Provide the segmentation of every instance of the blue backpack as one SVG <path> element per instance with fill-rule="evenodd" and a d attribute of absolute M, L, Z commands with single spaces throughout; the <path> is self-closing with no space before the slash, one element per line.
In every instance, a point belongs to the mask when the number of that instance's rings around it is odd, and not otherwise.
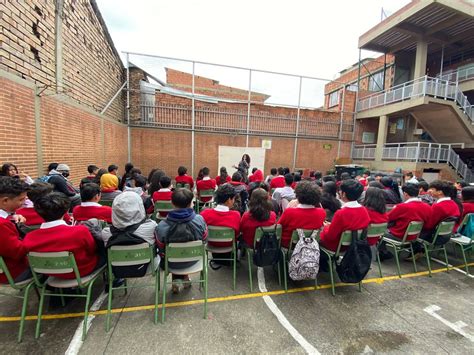
<path fill-rule="evenodd" d="M 48 182 L 51 177 L 51 175 L 45 175 L 43 176 L 38 178 L 38 180 L 37 178 L 35 182 L 39 182 L 48 183 Z"/>
<path fill-rule="evenodd" d="M 471 239 L 474 239 L 474 213 L 470 213 L 467 221 L 466 224 L 461 224 L 457 232 L 462 235 L 467 237 Z"/>

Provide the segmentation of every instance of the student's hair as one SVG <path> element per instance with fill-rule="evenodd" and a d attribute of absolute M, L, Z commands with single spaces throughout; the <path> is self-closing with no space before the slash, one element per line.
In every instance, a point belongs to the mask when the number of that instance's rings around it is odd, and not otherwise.
<path fill-rule="evenodd" d="M 268 196 L 268 192 L 261 188 L 256 188 L 253 192 L 250 198 L 249 207 L 249 213 L 255 220 L 260 221 L 267 221 L 270 217 L 270 213 L 273 209 L 272 204 Z"/>
<path fill-rule="evenodd" d="M 184 176 L 187 172 L 187 168 L 183 166 L 180 166 L 178 169 L 178 175 L 180 176 Z"/>
<path fill-rule="evenodd" d="M 225 183 L 227 180 L 228 175 L 226 167 L 221 167 L 220 170 L 220 180 L 221 184 Z"/>
<path fill-rule="evenodd" d="M 336 179 L 334 175 L 326 175 L 322 177 L 322 179 L 323 183 L 332 182 L 336 182 Z"/>
<path fill-rule="evenodd" d="M 300 204 L 305 204 L 314 206 L 318 206 L 320 204 L 321 194 L 320 189 L 315 185 L 310 182 L 306 181 L 302 181 L 296 186 L 295 190 L 295 194 L 297 199 Z"/>
<path fill-rule="evenodd" d="M 419 186 L 418 184 L 408 183 L 403 186 L 402 187 L 402 191 L 407 194 L 411 197 L 417 197 L 419 194 Z"/>
<path fill-rule="evenodd" d="M 320 171 L 315 171 L 314 173 L 314 177 L 317 181 L 318 180 L 322 179 L 322 172 Z"/>
<path fill-rule="evenodd" d="M 204 167 L 203 166 L 202 171 L 203 176 L 209 176 L 210 172 L 210 169 L 208 167 Z"/>
<path fill-rule="evenodd" d="M 129 162 L 125 164 L 125 171 L 119 183 L 119 189 L 122 190 L 124 189 L 125 184 L 128 177 L 131 177 L 130 171 L 134 168 L 134 166 L 131 162 Z M 112 165 L 110 166 L 109 167 L 108 171 L 110 174 L 111 170 L 110 169 Z M 118 169 L 118 167 L 115 168 Z"/>
<path fill-rule="evenodd" d="M 378 188 L 383 190 L 384 189 L 384 185 L 378 181 L 374 181 L 376 180 L 369 182 L 368 186 L 371 187 Z"/>
<path fill-rule="evenodd" d="M 284 176 L 285 180 L 285 183 L 288 187 L 289 186 L 294 182 L 294 178 L 292 174 L 288 173 Z"/>
<path fill-rule="evenodd" d="M 254 174 L 258 169 L 259 168 L 256 167 L 252 168 L 252 174 Z"/>
<path fill-rule="evenodd" d="M 129 162 L 127 163 L 126 163 L 124 168 L 125 170 L 125 174 L 129 173 L 134 167 L 133 163 Z"/>
<path fill-rule="evenodd" d="M 152 196 L 154 192 L 158 191 L 161 187 L 160 182 L 161 177 L 165 175 L 165 172 L 159 169 L 155 171 L 151 178 L 149 182 L 150 182 L 148 189 L 148 195 L 151 196 Z"/>
<path fill-rule="evenodd" d="M 99 169 L 96 165 L 88 165 L 87 170 L 89 174 L 93 174 L 94 172 L 95 171 Z"/>
<path fill-rule="evenodd" d="M 382 214 L 386 212 L 386 207 L 384 194 L 383 190 L 374 187 L 370 187 L 366 190 L 363 205 L 368 208 L 377 212 L 382 213 Z"/>
<path fill-rule="evenodd" d="M 276 168 L 271 168 L 270 173 L 272 175 L 276 175 L 278 173 L 278 169 Z"/>
<path fill-rule="evenodd" d="M 346 172 L 341 173 L 341 177 L 340 175 L 341 181 L 347 180 L 352 178 L 351 177 L 350 173 Z"/>
<path fill-rule="evenodd" d="M 232 181 L 237 182 L 241 182 L 242 180 L 242 175 L 238 172 L 234 172 L 232 176 Z"/>
<path fill-rule="evenodd" d="M 462 198 L 464 202 L 474 202 L 474 186 L 467 186 L 463 188 L 461 194 L 462 194 Z"/>
<path fill-rule="evenodd" d="M 451 186 L 445 181 L 439 180 L 435 180 L 429 184 L 429 188 L 433 188 L 439 191 L 442 191 L 443 193 L 446 197 L 450 196 L 451 192 Z"/>
<path fill-rule="evenodd" d="M 283 175 L 285 175 L 289 173 L 290 173 L 290 169 L 287 167 L 282 168 L 284 169 L 284 171 Z"/>
<path fill-rule="evenodd" d="M 251 159 L 249 155 L 247 154 L 245 154 L 241 157 L 243 158 L 241 159 L 246 161 L 248 165 L 250 165 Z"/>
<path fill-rule="evenodd" d="M 219 186 L 215 194 L 215 199 L 217 204 L 222 204 L 226 202 L 226 201 L 235 197 L 236 195 L 235 188 L 231 185 L 228 183 Z"/>
<path fill-rule="evenodd" d="M 90 201 L 96 196 L 100 194 L 100 187 L 98 184 L 94 183 L 88 183 L 83 185 L 82 189 L 80 192 L 81 200 L 82 202 L 86 202 Z"/>
<path fill-rule="evenodd" d="M 298 182 L 302 180 L 302 174 L 298 173 L 295 173 L 294 176 L 294 182 Z"/>
<path fill-rule="evenodd" d="M 284 175 L 285 173 L 285 168 L 281 167 L 280 166 L 277 170 L 278 175 Z"/>
<path fill-rule="evenodd" d="M 427 192 L 429 188 L 429 184 L 425 181 L 419 181 L 418 183 L 418 187 L 422 189 L 425 192 Z"/>
<path fill-rule="evenodd" d="M 346 194 L 346 198 L 350 201 L 356 201 L 361 195 L 364 189 L 361 183 L 353 179 L 347 179 L 342 182 L 340 186 L 341 191 L 345 193 Z"/>
<path fill-rule="evenodd" d="M 19 179 L 7 176 L 0 176 L 0 198 L 6 197 L 10 198 L 14 198 L 29 190 L 29 185 Z"/>
<path fill-rule="evenodd" d="M 371 176 L 368 176 L 366 179 L 366 181 L 370 183 L 371 182 L 375 181 L 375 178 Z"/>
<path fill-rule="evenodd" d="M 377 173 L 376 172 L 375 177 L 383 177 L 385 176 L 381 173 Z"/>
<path fill-rule="evenodd" d="M 249 184 L 249 191 L 248 189 L 249 194 L 249 198 L 250 198 L 252 193 L 257 189 L 259 189 L 259 188 L 264 190 L 268 193 L 270 190 L 270 185 L 264 182 L 253 182 Z"/>
<path fill-rule="evenodd" d="M 171 200 L 173 205 L 178 208 L 185 208 L 189 207 L 194 197 L 193 192 L 188 189 L 184 188 L 177 188 L 179 189 L 175 189 L 172 193 Z"/>
<path fill-rule="evenodd" d="M 38 199 L 34 205 L 35 211 L 47 222 L 61 219 L 68 210 L 70 206 L 70 202 L 69 198 L 65 195 L 59 192 L 53 192 Z"/>
<path fill-rule="evenodd" d="M 1 170 L 0 175 L 5 176 L 10 176 L 9 174 L 9 170 L 12 166 L 14 168 L 17 173 L 18 173 L 18 169 L 17 169 L 16 165 L 15 165 L 11 163 L 4 163 L 1 168 Z"/>
<path fill-rule="evenodd" d="M 145 177 L 143 175 L 137 174 L 138 175 L 133 175 L 132 178 L 135 182 L 135 187 L 139 187 L 143 188 L 146 187 L 147 181 Z M 160 180 L 161 182 L 161 179 Z"/>
<path fill-rule="evenodd" d="M 461 188 L 463 188 L 469 185 L 467 183 L 465 180 L 457 180 L 456 183 L 460 185 Z"/>
<path fill-rule="evenodd" d="M 364 174 L 369 176 L 369 178 L 371 174 L 369 170 L 365 170 L 363 173 L 364 176 Z"/>
<path fill-rule="evenodd" d="M 101 177 L 101 176 L 107 173 L 107 170 L 103 168 L 101 168 L 100 170 L 99 168 L 98 174 L 97 172 L 96 178 L 99 182 Z"/>
<path fill-rule="evenodd" d="M 203 172 L 203 168 L 201 168 L 198 173 L 197 177 L 197 181 L 198 180 L 202 179 L 204 175 Z"/>
<path fill-rule="evenodd" d="M 131 169 L 129 173 L 130 177 L 133 177 L 135 175 L 142 175 L 141 169 L 135 167 Z"/>
<path fill-rule="evenodd" d="M 414 176 L 412 172 L 408 172 L 404 175 L 410 178 L 414 178 L 412 177 Z"/>
<path fill-rule="evenodd" d="M 337 186 L 335 182 L 331 181 L 330 181 L 326 183 L 325 183 L 322 188 L 321 200 L 321 204 L 323 208 L 328 210 L 334 213 L 335 212 L 339 209 L 341 208 L 341 202 L 336 198 L 337 194 Z"/>
<path fill-rule="evenodd" d="M 337 187 L 336 183 L 332 181 L 329 181 L 325 183 L 322 188 L 323 194 L 327 194 L 332 196 L 335 197 L 337 196 Z"/>
<path fill-rule="evenodd" d="M 33 204 L 35 204 L 35 201 L 41 197 L 45 196 L 53 191 L 53 185 L 49 184 L 50 183 L 39 182 L 35 182 L 29 186 L 29 189 L 27 193 L 28 198 L 30 199 Z"/>
<path fill-rule="evenodd" d="M 109 174 L 110 173 L 115 170 L 118 170 L 118 166 L 114 164 L 110 165 L 109 164 L 107 171 L 108 169 Z"/>
<path fill-rule="evenodd" d="M 160 178 L 160 184 L 162 188 L 166 188 L 170 187 L 171 183 L 171 178 L 165 175 Z"/>
<path fill-rule="evenodd" d="M 58 167 L 59 163 L 54 162 L 49 164 L 47 169 L 48 171 L 48 173 L 53 170 L 54 170 Z"/>
<path fill-rule="evenodd" d="M 402 200 L 402 196 L 400 196 L 400 193 L 398 183 L 390 177 L 388 176 L 383 176 L 380 181 L 383 186 L 391 189 L 399 199 L 400 201 Z"/>

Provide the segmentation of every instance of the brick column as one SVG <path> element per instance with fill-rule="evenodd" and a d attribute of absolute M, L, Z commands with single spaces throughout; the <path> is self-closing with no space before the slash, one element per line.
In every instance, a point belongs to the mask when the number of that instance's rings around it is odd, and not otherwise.
<path fill-rule="evenodd" d="M 388 128 L 388 116 L 384 115 L 382 115 L 379 119 L 379 123 L 378 130 L 376 147 L 375 154 L 375 161 L 382 161 L 383 151 L 384 144 L 386 143 L 387 132 Z"/>

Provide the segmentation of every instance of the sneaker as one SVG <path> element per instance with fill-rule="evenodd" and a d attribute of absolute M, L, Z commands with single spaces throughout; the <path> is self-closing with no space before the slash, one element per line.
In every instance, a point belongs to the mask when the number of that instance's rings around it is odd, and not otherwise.
<path fill-rule="evenodd" d="M 423 252 L 419 252 L 414 254 L 414 260 L 416 261 L 421 258 L 424 257 L 424 253 Z M 405 261 L 413 261 L 413 257 L 410 256 L 405 259 Z"/>

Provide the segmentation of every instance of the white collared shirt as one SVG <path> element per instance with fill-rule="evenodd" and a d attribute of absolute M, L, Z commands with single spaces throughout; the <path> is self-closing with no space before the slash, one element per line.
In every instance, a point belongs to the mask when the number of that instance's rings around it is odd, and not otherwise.
<path fill-rule="evenodd" d="M 81 202 L 81 207 L 101 207 L 103 206 L 98 203 L 94 202 Z"/>
<path fill-rule="evenodd" d="M 0 218 L 7 219 L 9 215 L 9 213 L 2 209 L 0 209 Z"/>
<path fill-rule="evenodd" d="M 413 197 L 408 199 L 403 203 L 417 202 L 421 202 L 421 200 L 417 197 Z"/>
<path fill-rule="evenodd" d="M 299 204 L 298 203 L 297 208 L 306 209 L 316 208 L 314 207 L 316 206 L 305 204 Z"/>
<path fill-rule="evenodd" d="M 56 227 L 62 225 L 68 226 L 67 225 L 67 223 L 62 219 L 53 221 L 47 222 L 45 222 L 41 224 L 40 229 L 46 229 Z"/>
<path fill-rule="evenodd" d="M 208 176 L 206 176 L 202 178 L 203 181 L 210 180 L 212 179 Z"/>
<path fill-rule="evenodd" d="M 434 203 L 439 203 L 445 201 L 451 200 L 451 198 L 449 197 L 444 197 L 439 199 Z"/>
<path fill-rule="evenodd" d="M 358 201 L 350 201 L 345 203 L 344 203 L 343 207 L 352 208 L 358 208 L 363 206 L 359 204 Z"/>
<path fill-rule="evenodd" d="M 171 189 L 169 188 L 162 188 L 157 191 L 159 192 L 171 192 Z"/>
<path fill-rule="evenodd" d="M 229 212 L 229 207 L 220 204 L 218 205 L 214 208 L 215 211 L 222 212 Z"/>

